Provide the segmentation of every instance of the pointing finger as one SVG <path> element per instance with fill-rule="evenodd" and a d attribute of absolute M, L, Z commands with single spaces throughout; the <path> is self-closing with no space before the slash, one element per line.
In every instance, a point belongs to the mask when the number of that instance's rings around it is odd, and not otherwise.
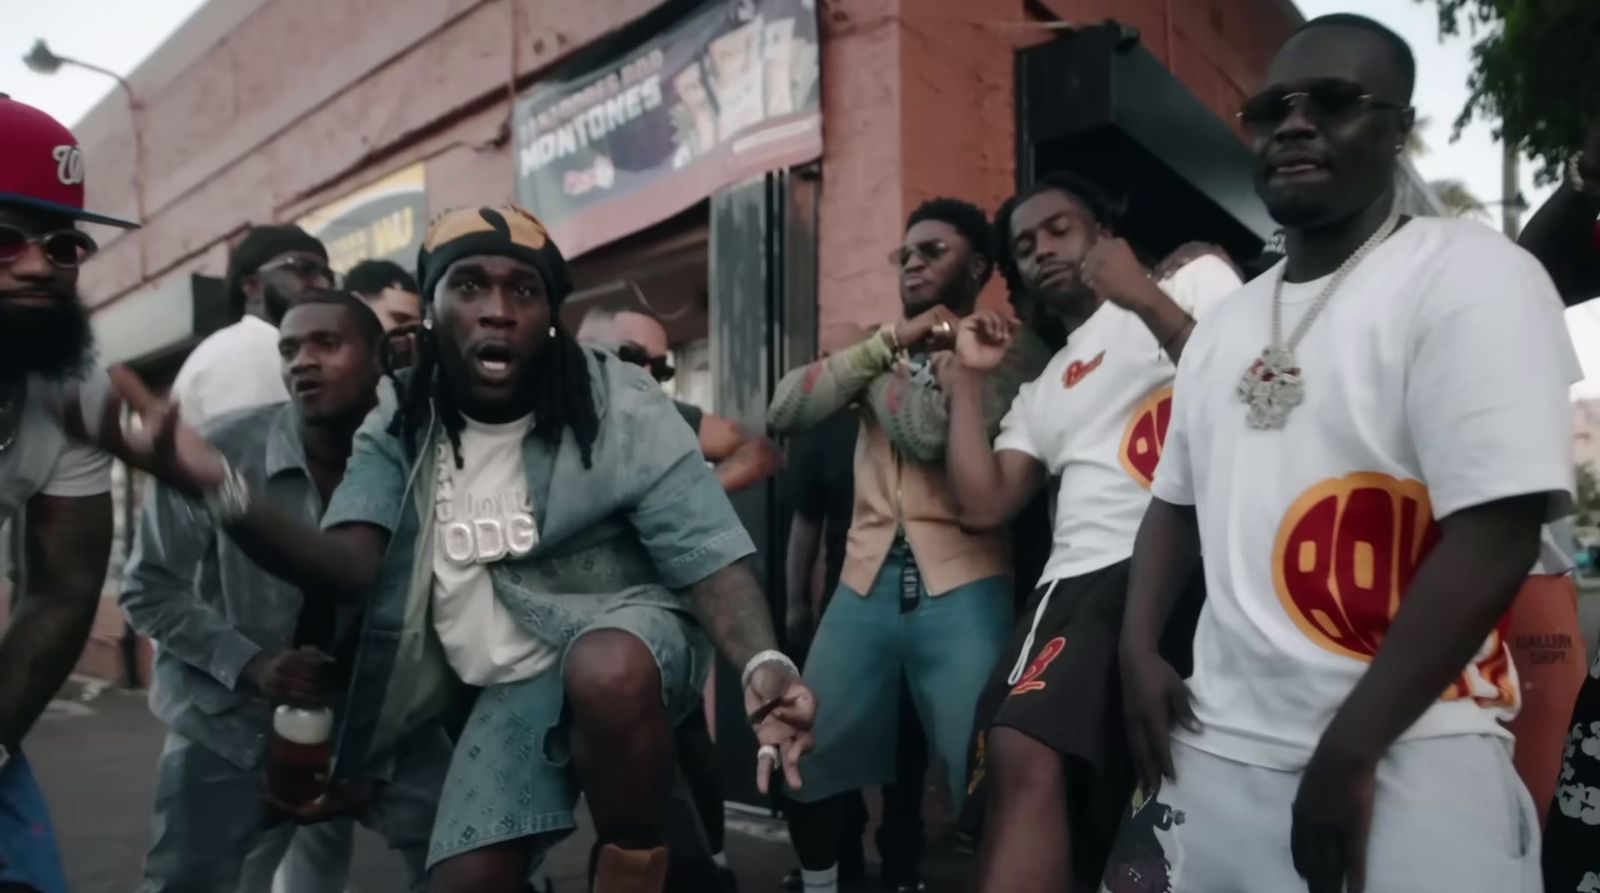
<path fill-rule="evenodd" d="M 758 792 L 764 795 L 768 794 L 770 789 L 770 781 L 773 769 L 779 758 L 777 747 L 773 745 L 762 745 L 757 751 L 756 781 Z"/>

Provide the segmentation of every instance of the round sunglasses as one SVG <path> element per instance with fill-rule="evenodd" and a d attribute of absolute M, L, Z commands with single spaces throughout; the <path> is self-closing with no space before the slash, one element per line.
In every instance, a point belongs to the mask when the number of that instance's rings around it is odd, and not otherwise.
<path fill-rule="evenodd" d="M 33 235 L 15 226 L 0 224 L 0 264 L 9 264 L 18 261 L 30 245 L 39 245 L 49 263 L 60 269 L 76 269 L 97 252 L 98 246 L 93 239 L 84 233 L 75 229 L 58 230 L 38 235 Z"/>

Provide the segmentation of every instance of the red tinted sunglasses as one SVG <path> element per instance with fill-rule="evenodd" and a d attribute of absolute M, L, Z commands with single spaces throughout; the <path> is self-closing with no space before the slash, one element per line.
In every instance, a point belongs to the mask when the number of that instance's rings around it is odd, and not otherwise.
<path fill-rule="evenodd" d="M 40 235 L 31 235 L 19 228 L 0 223 L 0 264 L 10 264 L 19 259 L 31 244 L 40 246 L 51 265 L 61 269 L 75 269 L 85 262 L 98 251 L 98 246 L 90 236 L 75 229 L 58 230 Z"/>

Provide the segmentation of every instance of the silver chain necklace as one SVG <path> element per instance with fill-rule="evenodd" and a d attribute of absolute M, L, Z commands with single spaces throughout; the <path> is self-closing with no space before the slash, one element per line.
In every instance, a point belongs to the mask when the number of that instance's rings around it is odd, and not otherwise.
<path fill-rule="evenodd" d="M 1282 294 L 1288 263 L 1283 264 L 1274 286 L 1271 323 L 1271 342 L 1243 374 L 1236 391 L 1240 401 L 1249 405 L 1248 423 L 1251 428 L 1266 430 L 1282 429 L 1291 410 L 1304 400 L 1304 380 L 1294 350 L 1348 274 L 1397 228 L 1400 216 L 1397 207 L 1369 238 L 1337 268 L 1285 342 L 1282 336 Z"/>

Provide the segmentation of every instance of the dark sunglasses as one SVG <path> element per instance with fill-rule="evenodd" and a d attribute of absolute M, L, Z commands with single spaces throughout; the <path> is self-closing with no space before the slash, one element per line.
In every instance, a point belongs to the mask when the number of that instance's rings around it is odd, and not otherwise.
<path fill-rule="evenodd" d="M 288 272 L 304 281 L 319 277 L 325 278 L 330 282 L 334 281 L 333 271 L 324 263 L 315 259 L 299 257 L 289 257 L 280 260 L 265 264 L 256 269 L 258 274 L 280 269 Z"/>
<path fill-rule="evenodd" d="M 61 269 L 75 269 L 97 252 L 98 246 L 90 236 L 75 229 L 65 229 L 34 236 L 14 226 L 0 224 L 0 264 L 9 264 L 18 260 L 30 245 L 39 245 L 50 264 Z"/>
<path fill-rule="evenodd" d="M 897 267 L 903 267 L 911 258 L 914 254 L 921 257 L 925 263 L 932 263 L 951 250 L 949 245 L 942 239 L 930 239 L 894 249 L 888 255 L 889 262 Z"/>
<path fill-rule="evenodd" d="M 640 345 L 630 342 L 625 342 L 618 346 L 618 356 L 626 362 L 645 368 L 658 383 L 665 383 L 673 379 L 676 371 L 665 356 L 652 356 Z"/>
<path fill-rule="evenodd" d="M 1243 103 L 1237 118 L 1252 132 L 1262 133 L 1275 129 L 1287 119 L 1296 103 L 1301 103 L 1305 113 L 1313 122 L 1321 125 L 1339 121 L 1364 108 L 1400 110 L 1406 106 L 1379 100 L 1359 84 L 1339 79 L 1327 79 L 1314 82 L 1302 90 L 1291 91 L 1283 87 L 1272 87 L 1251 97 Z"/>

